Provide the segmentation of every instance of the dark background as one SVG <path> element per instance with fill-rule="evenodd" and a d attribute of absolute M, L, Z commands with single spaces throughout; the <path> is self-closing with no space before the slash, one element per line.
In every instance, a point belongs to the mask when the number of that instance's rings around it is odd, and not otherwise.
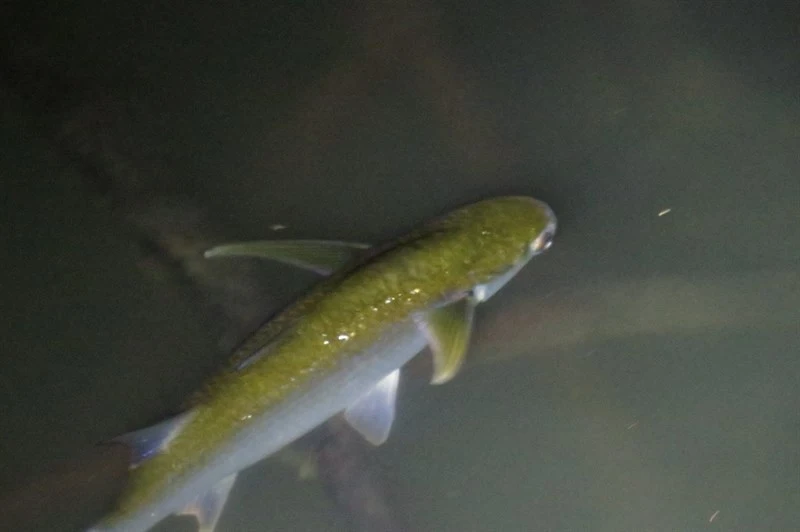
<path fill-rule="evenodd" d="M 314 281 L 313 276 L 268 264 L 208 266 L 199 258 L 203 248 L 225 239 L 318 238 L 379 242 L 463 202 L 506 193 L 533 195 L 551 203 L 561 222 L 556 244 L 479 312 L 474 350 L 462 375 L 445 387 L 426 387 L 424 371 L 410 372 L 401 389 L 397 427 L 386 446 L 368 453 L 369 472 L 380 477 L 380 498 L 407 530 L 793 530 L 800 519 L 799 321 L 800 285 L 800 14 L 782 2 L 571 1 L 486 5 L 455 2 L 120 3 L 83 0 L 77 2 L 3 3 L 0 73 L 2 104 L 0 315 L 0 487 L 17 529 L 75 530 L 96 519 L 119 482 L 124 458 L 99 453 L 93 444 L 156 420 L 174 410 L 247 331 Z M 241 475 L 218 530 L 380 530 L 358 519 L 368 500 L 342 480 L 298 482 L 289 460 L 270 460 Z M 171 519 L 161 530 L 192 530 L 190 521 Z"/>

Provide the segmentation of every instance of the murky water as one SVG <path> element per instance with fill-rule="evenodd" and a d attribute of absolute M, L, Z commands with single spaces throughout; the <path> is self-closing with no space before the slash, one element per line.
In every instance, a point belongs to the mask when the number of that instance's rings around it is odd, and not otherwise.
<path fill-rule="evenodd" d="M 556 244 L 479 311 L 474 347 L 463 374 L 444 387 L 426 386 L 426 367 L 412 367 L 401 385 L 397 425 L 387 445 L 368 453 L 369 473 L 402 530 L 424 531 L 555 530 L 793 530 L 800 519 L 799 315 L 800 311 L 800 120 L 797 15 L 758 8 L 692 10 L 671 1 L 553 4 L 515 11 L 477 9 L 444 2 L 334 9 L 311 6 L 233 10 L 208 5 L 193 11 L 154 5 L 112 6 L 86 2 L 24 19 L 3 62 L 3 239 L 1 330 L 6 350 L 0 360 L 0 487 L 12 496 L 37 484 L 45 495 L 56 489 L 41 478 L 99 442 L 173 411 L 221 359 L 227 329 L 204 304 L 219 286 L 197 286 L 198 269 L 161 263 L 140 248 L 142 225 L 198 228 L 196 214 L 233 239 L 272 236 L 379 242 L 455 205 L 493 195 L 521 192 L 550 202 L 561 220 Z M 358 504 L 312 480 L 300 481 L 288 460 L 268 460 L 240 476 L 218 530 L 363 530 Z M 148 191 L 179 199 L 198 211 L 136 211 L 138 195 L 100 195 L 86 160 L 103 169 L 105 182 L 140 175 Z M 74 529 L 92 519 L 102 495 L 92 502 L 55 502 L 36 510 L 37 496 L 15 503 L 39 530 Z M 265 264 L 253 275 L 264 294 L 253 313 L 267 316 L 315 280 L 311 275 Z M 191 253 L 189 244 L 173 237 L 151 254 Z M 158 530 L 193 530 L 191 520 L 171 519 Z"/>

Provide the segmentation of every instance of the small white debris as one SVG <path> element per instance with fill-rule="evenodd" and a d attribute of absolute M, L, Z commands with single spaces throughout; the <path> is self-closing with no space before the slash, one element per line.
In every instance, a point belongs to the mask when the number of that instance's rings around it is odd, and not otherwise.
<path fill-rule="evenodd" d="M 720 512 L 720 510 L 717 510 L 712 514 L 708 520 L 709 523 L 711 523 L 716 519 Z"/>
<path fill-rule="evenodd" d="M 662 210 L 658 213 L 658 216 L 661 217 L 671 212 L 672 209 L 671 208 L 667 208 Z"/>
<path fill-rule="evenodd" d="M 631 430 L 637 426 L 638 426 L 639 422 L 637 421 L 634 422 L 629 424 L 626 428 L 627 430 Z"/>
<path fill-rule="evenodd" d="M 273 231 L 279 231 L 283 230 L 287 228 L 287 226 L 282 224 L 273 224 L 268 227 Z"/>

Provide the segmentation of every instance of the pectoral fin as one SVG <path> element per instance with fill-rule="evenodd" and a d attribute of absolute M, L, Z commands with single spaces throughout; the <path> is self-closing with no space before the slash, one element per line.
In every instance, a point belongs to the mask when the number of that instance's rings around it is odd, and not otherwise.
<path fill-rule="evenodd" d="M 229 257 L 251 257 L 267 259 L 299 267 L 323 275 L 328 275 L 339 269 L 356 258 L 371 246 L 365 244 L 334 241 L 310 240 L 275 240 L 232 243 L 218 246 L 208 250 L 203 254 L 206 258 Z"/>
<path fill-rule="evenodd" d="M 385 442 L 388 437 L 395 415 L 395 403 L 400 370 L 398 369 L 389 374 L 384 378 L 354 404 L 344 411 L 344 417 L 351 426 L 364 436 L 367 441 L 374 445 L 379 445 Z"/>
<path fill-rule="evenodd" d="M 131 451 L 131 467 L 135 468 L 144 461 L 161 452 L 180 431 L 190 419 L 192 412 L 188 411 L 152 426 L 125 434 L 111 440 L 122 443 L 130 447 Z"/>
<path fill-rule="evenodd" d="M 180 515 L 191 515 L 195 516 L 198 522 L 199 526 L 198 532 L 213 532 L 221 515 L 231 489 L 236 479 L 236 474 L 232 474 L 218 482 L 211 490 L 195 499 L 180 511 Z"/>
<path fill-rule="evenodd" d="M 434 372 L 431 384 L 441 384 L 450 380 L 456 375 L 462 364 L 470 339 L 474 313 L 475 303 L 471 297 L 464 297 L 448 305 L 431 310 L 417 317 L 416 322 L 426 336 L 433 354 Z"/>

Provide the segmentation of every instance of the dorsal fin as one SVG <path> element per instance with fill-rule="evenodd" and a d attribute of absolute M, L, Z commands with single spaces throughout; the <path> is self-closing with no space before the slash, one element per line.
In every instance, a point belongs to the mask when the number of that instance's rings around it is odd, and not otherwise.
<path fill-rule="evenodd" d="M 310 240 L 275 240 L 232 243 L 218 246 L 208 250 L 203 254 L 206 258 L 229 257 L 238 256 L 268 259 L 306 269 L 322 275 L 329 275 L 354 260 L 371 247 L 365 244 L 336 241 Z"/>

